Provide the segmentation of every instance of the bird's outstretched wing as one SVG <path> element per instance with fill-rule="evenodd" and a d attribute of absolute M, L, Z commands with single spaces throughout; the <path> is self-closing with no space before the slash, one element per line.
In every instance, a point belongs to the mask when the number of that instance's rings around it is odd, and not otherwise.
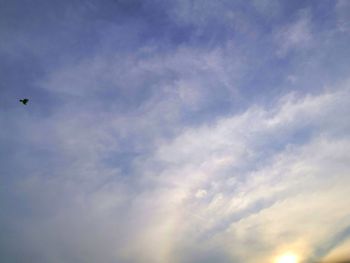
<path fill-rule="evenodd" d="M 29 100 L 30 99 L 25 98 L 20 100 L 19 101 L 25 105 L 26 105 Z"/>

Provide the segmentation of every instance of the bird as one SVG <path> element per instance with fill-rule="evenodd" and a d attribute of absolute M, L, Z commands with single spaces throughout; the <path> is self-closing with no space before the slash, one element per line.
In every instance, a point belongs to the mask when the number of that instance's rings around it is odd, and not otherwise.
<path fill-rule="evenodd" d="M 28 103 L 29 99 L 25 98 L 23 99 L 18 100 L 25 105 Z"/>

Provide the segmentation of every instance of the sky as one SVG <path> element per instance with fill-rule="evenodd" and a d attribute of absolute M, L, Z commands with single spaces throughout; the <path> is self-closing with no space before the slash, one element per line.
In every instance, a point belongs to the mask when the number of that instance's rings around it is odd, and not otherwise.
<path fill-rule="evenodd" d="M 288 263 L 333 262 L 350 258 L 350 152 L 350 0 L 301 1 L 273 0 L 45 0 L 0 0 L 0 261 L 11 263 L 74 263 L 93 262 L 116 263 L 262 263 Z M 18 102 L 20 98 L 29 98 L 28 106 Z"/>

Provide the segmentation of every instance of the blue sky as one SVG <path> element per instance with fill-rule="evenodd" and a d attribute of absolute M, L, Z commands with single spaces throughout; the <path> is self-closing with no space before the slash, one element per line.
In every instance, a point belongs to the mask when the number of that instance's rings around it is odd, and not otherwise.
<path fill-rule="evenodd" d="M 347 256 L 350 249 L 350 211 L 348 199 L 350 188 L 350 77 L 350 1 L 299 1 L 255 0 L 249 1 L 169 0 L 33 1 L 2 0 L 0 4 L 0 227 L 0 255 L 3 262 L 75 262 L 138 263 L 261 262 L 284 263 L 278 259 L 286 255 L 294 255 L 298 262 L 333 262 Z M 30 98 L 27 106 L 21 105 L 18 100 L 24 97 Z"/>

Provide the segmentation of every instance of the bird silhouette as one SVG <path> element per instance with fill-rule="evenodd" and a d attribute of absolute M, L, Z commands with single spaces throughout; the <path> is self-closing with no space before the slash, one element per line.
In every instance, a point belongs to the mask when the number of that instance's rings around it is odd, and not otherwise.
<path fill-rule="evenodd" d="M 29 99 L 25 98 L 23 99 L 18 100 L 25 105 L 28 103 Z"/>

